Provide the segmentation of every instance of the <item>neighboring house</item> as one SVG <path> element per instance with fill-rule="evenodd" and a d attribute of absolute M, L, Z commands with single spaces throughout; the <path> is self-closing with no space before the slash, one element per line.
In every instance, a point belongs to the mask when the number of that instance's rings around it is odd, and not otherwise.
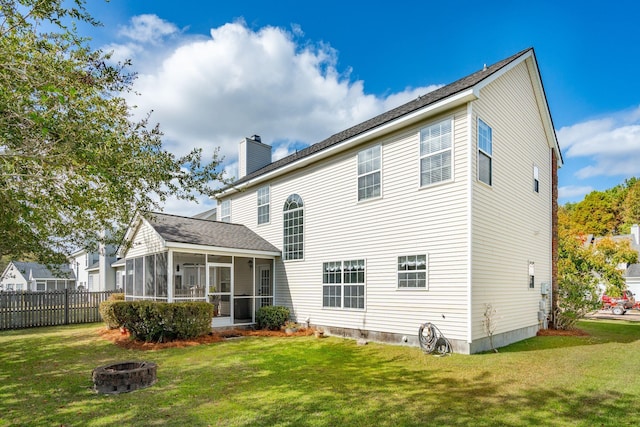
<path fill-rule="evenodd" d="M 116 249 L 111 245 L 106 246 L 101 244 L 97 251 L 79 250 L 71 255 L 71 265 L 76 275 L 78 288 L 94 292 L 101 291 L 109 291 L 117 289 L 116 269 L 112 265 L 116 260 Z"/>
<path fill-rule="evenodd" d="M 44 265 L 33 262 L 27 262 L 11 261 L 5 269 L 0 278 L 0 291 L 48 291 L 70 289 L 76 289 L 76 278 L 72 269 L 67 265 L 63 265 L 59 266 L 57 271 L 53 272 Z"/>
<path fill-rule="evenodd" d="M 460 353 L 473 353 L 491 348 L 483 323 L 487 303 L 495 309 L 493 341 L 498 347 L 532 336 L 545 326 L 557 255 L 557 169 L 563 163 L 533 49 L 526 50 L 272 163 L 270 149 L 257 135 L 240 142 L 239 179 L 219 195 L 218 222 L 159 214 L 141 216 L 128 231 L 129 249 L 121 254 L 126 260 L 126 297 L 177 301 L 187 299 L 209 300 L 217 306 L 213 326 L 250 324 L 255 321 L 255 312 L 263 303 L 289 306 L 296 321 L 311 323 L 334 335 L 416 344 L 419 325 L 433 321 Z"/>

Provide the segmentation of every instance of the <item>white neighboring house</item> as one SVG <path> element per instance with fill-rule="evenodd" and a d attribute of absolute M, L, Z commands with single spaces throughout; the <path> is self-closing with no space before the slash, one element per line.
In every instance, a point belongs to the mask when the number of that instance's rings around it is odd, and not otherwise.
<path fill-rule="evenodd" d="M 251 324 L 260 305 L 272 304 L 289 306 L 295 319 L 321 328 L 330 334 L 417 345 L 417 330 L 423 322 L 434 322 L 459 353 L 474 353 L 491 348 L 483 323 L 486 304 L 495 308 L 493 341 L 497 347 L 533 336 L 546 324 L 557 256 L 557 172 L 562 160 L 533 48 L 526 50 L 272 163 L 269 148 L 256 135 L 240 143 L 239 179 L 219 195 L 218 222 L 158 214 L 140 217 L 126 235 L 132 246 L 126 253 L 127 297 L 177 301 L 187 299 L 209 300 L 217 307 L 213 326 Z"/>
<path fill-rule="evenodd" d="M 100 245 L 98 251 L 92 252 L 85 250 L 80 250 L 72 254 L 70 264 L 76 275 L 78 288 L 94 292 L 101 291 L 109 291 L 118 289 L 116 274 L 116 270 L 112 265 L 116 260 L 115 254 L 116 250 L 113 246 L 107 245 Z"/>
<path fill-rule="evenodd" d="M 72 269 L 67 265 L 58 266 L 59 270 L 54 273 L 45 266 L 34 262 L 27 262 L 11 261 L 5 269 L 0 278 L 0 291 L 46 291 L 70 289 L 76 289 L 76 278 Z"/>

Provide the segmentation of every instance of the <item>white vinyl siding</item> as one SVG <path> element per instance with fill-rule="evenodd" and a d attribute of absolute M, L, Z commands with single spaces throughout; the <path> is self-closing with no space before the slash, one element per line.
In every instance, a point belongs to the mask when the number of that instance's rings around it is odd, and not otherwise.
<path fill-rule="evenodd" d="M 372 198 L 376 198 L 381 196 L 381 146 L 379 144 L 372 147 L 359 151 L 357 156 L 358 170 L 358 201 Z"/>
<path fill-rule="evenodd" d="M 421 129 L 420 134 L 420 185 L 425 186 L 450 180 L 452 177 L 452 119 L 446 119 Z"/>
<path fill-rule="evenodd" d="M 225 200 L 221 202 L 220 209 L 220 221 L 225 222 L 231 222 L 231 201 L 229 200 Z"/>
<path fill-rule="evenodd" d="M 551 148 L 547 144 L 547 136 L 540 120 L 539 105 L 535 98 L 527 65 L 522 63 L 480 91 L 480 100 L 473 102 L 474 123 L 480 118 L 492 127 L 492 159 L 498 167 L 493 167 L 491 189 L 481 183 L 474 186 L 472 204 L 472 282 L 473 290 L 471 327 L 473 340 L 485 336 L 482 323 L 485 304 L 491 304 L 497 311 L 498 318 L 510 320 L 497 322 L 495 335 L 520 328 L 536 329 L 539 325 L 538 316 L 541 283 L 551 284 Z M 539 194 L 532 191 L 532 163 L 539 168 Z M 535 261 L 534 289 L 529 288 L 530 278 L 527 271 L 529 261 Z"/>
<path fill-rule="evenodd" d="M 488 185 L 492 185 L 492 153 L 493 149 L 492 134 L 492 129 L 485 123 L 482 120 L 478 119 L 478 179 Z"/>
<path fill-rule="evenodd" d="M 372 203 L 357 203 L 354 192 L 357 179 L 357 153 L 368 146 L 354 148 L 269 181 L 272 206 L 283 206 L 287 198 L 295 192 L 304 198 L 304 261 L 284 261 L 283 221 L 272 221 L 266 225 L 257 226 L 255 190 L 233 194 L 233 221 L 244 224 L 283 250 L 283 257 L 275 262 L 275 304 L 290 307 L 293 319 L 304 321 L 308 315 L 312 324 L 369 330 L 415 336 L 416 326 L 428 319 L 440 319 L 443 312 L 448 315 L 437 324 L 449 339 L 467 339 L 468 239 L 469 233 L 467 227 L 468 179 L 462 179 L 469 174 L 469 130 L 467 110 L 465 106 L 428 121 L 401 129 L 376 140 L 381 146 L 384 173 L 383 196 Z M 365 309 L 355 310 L 324 309 L 321 276 L 323 262 L 366 259 Z M 452 177 L 447 184 L 418 188 L 420 128 L 445 119 L 452 120 Z M 397 256 L 429 253 L 428 294 L 421 289 L 397 291 Z M 327 298 L 344 298 L 344 294 L 337 295 L 337 289 L 328 289 Z"/>
<path fill-rule="evenodd" d="M 257 194 L 257 220 L 258 224 L 265 224 L 269 223 L 270 219 L 270 190 L 269 186 L 265 186 L 258 189 Z"/>

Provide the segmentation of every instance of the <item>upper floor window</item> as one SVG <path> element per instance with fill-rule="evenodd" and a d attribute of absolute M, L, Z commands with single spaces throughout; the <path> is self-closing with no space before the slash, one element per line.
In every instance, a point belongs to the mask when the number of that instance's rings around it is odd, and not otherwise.
<path fill-rule="evenodd" d="M 265 186 L 258 189 L 257 194 L 257 202 L 258 210 L 257 215 L 258 221 L 257 219 L 258 224 L 264 224 L 269 223 L 270 219 L 270 190 L 269 186 Z"/>
<path fill-rule="evenodd" d="M 225 200 L 221 202 L 220 211 L 220 217 L 222 222 L 231 222 L 231 205 L 230 200 Z"/>
<path fill-rule="evenodd" d="M 417 255 L 399 256 L 398 259 L 397 269 L 398 275 L 398 288 L 414 288 L 427 289 L 427 255 L 424 254 Z"/>
<path fill-rule="evenodd" d="M 288 197 L 284 205 L 283 226 L 284 230 L 283 259 L 288 260 L 303 259 L 304 255 L 304 214 L 303 201 L 299 195 L 293 194 Z"/>
<path fill-rule="evenodd" d="M 538 167 L 534 165 L 533 168 L 533 188 L 536 193 L 539 193 L 539 172 Z"/>
<path fill-rule="evenodd" d="M 452 119 L 446 119 L 421 129 L 420 134 L 420 185 L 425 186 L 452 179 Z"/>
<path fill-rule="evenodd" d="M 492 185 L 492 129 L 486 123 L 479 119 L 478 120 L 478 179 L 483 182 L 489 185 Z"/>
<path fill-rule="evenodd" d="M 371 198 L 380 197 L 381 193 L 381 144 L 377 145 L 358 152 L 357 158 L 358 164 L 358 201 Z"/>

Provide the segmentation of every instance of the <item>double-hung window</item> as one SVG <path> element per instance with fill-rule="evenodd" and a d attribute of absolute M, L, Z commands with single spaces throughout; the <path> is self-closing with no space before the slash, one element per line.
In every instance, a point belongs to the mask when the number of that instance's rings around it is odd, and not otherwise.
<path fill-rule="evenodd" d="M 284 260 L 295 260 L 304 258 L 304 210 L 302 198 L 296 194 L 291 194 L 286 201 L 283 210 L 283 223 L 284 233 L 283 256 Z"/>
<path fill-rule="evenodd" d="M 269 223 L 270 219 L 270 190 L 269 186 L 265 186 L 258 189 L 257 194 L 257 204 L 258 208 L 257 215 L 257 220 L 258 224 L 265 224 Z"/>
<path fill-rule="evenodd" d="M 220 217 L 222 222 L 231 222 L 231 204 L 230 200 L 225 200 L 221 202 L 220 211 Z"/>
<path fill-rule="evenodd" d="M 362 259 L 356 260 L 329 262 L 323 263 L 323 307 L 330 307 L 350 309 L 364 309 L 365 289 L 365 261 Z"/>
<path fill-rule="evenodd" d="M 381 196 L 381 145 L 379 144 L 372 147 L 359 151 L 357 157 L 358 189 L 358 200 L 364 200 Z"/>
<path fill-rule="evenodd" d="M 445 181 L 451 180 L 452 176 L 452 119 L 446 119 L 421 129 L 420 134 L 420 186 L 426 186 Z"/>
<path fill-rule="evenodd" d="M 478 120 L 478 179 L 488 185 L 492 185 L 492 129 L 486 123 L 479 119 Z"/>
<path fill-rule="evenodd" d="M 397 285 L 399 289 L 428 289 L 427 282 L 427 262 L 428 258 L 426 254 L 422 254 L 418 255 L 399 256 L 397 266 L 398 283 Z"/>

